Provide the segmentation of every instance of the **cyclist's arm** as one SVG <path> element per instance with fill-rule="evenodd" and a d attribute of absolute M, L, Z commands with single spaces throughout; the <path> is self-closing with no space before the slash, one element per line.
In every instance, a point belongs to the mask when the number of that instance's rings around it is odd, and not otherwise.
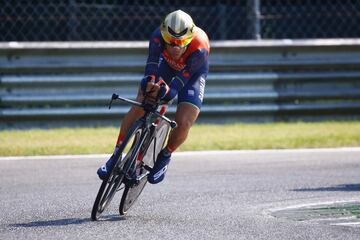
<path fill-rule="evenodd" d="M 149 53 L 145 69 L 145 76 L 149 76 L 154 75 L 152 76 L 157 76 L 158 70 L 158 66 L 161 52 L 163 51 L 163 44 L 161 44 L 161 39 L 159 29 L 156 29 L 152 34 L 149 43 Z"/>
<path fill-rule="evenodd" d="M 162 99 L 166 101 L 171 101 L 172 99 L 176 97 L 177 93 L 186 85 L 188 81 L 194 73 L 195 73 L 202 67 L 206 64 L 207 66 L 208 62 L 208 58 L 209 52 L 205 49 L 200 49 L 196 51 L 188 58 L 187 62 L 187 66 L 181 71 L 179 71 L 169 84 L 169 90 L 165 97 Z"/>

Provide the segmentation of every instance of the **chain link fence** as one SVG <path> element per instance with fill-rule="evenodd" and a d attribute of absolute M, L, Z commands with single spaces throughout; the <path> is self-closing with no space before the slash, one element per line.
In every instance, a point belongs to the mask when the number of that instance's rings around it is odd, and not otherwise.
<path fill-rule="evenodd" d="M 193 17 L 195 23 L 206 31 L 212 40 L 236 39 L 277 39 L 290 38 L 294 39 L 313 38 L 355 38 L 360 36 L 360 1 L 356 0 L 219 0 L 210 1 L 190 0 L 132 0 L 44 0 L 40 1 L 34 0 L 21 1 L 3 0 L 0 4 L 0 41 L 90 41 L 147 40 L 152 32 L 161 22 L 167 13 L 179 9 L 186 11 Z"/>

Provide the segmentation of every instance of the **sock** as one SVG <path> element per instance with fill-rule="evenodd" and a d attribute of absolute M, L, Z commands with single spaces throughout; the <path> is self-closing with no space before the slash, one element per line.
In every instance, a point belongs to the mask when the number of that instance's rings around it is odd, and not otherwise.
<path fill-rule="evenodd" d="M 167 157 L 171 156 L 172 152 L 173 152 L 171 148 L 168 146 L 163 149 L 163 154 L 166 158 Z"/>
<path fill-rule="evenodd" d="M 116 145 L 116 146 L 120 146 L 123 141 L 125 138 L 126 137 L 122 134 L 120 132 L 117 140 Z"/>

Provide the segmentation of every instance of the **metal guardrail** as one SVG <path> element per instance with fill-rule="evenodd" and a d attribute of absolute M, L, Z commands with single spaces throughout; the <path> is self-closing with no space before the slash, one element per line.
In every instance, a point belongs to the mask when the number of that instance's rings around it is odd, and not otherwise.
<path fill-rule="evenodd" d="M 212 42 L 212 50 L 204 104 L 199 121 L 254 121 L 340 119 L 359 119 L 360 113 L 360 40 L 355 39 L 341 40 L 302 40 L 294 41 L 288 40 L 272 41 L 230 41 Z M 147 42 L 107 42 L 25 43 L 11 42 L 0 44 L 0 128 L 23 126 L 67 124 L 89 124 L 103 122 L 113 122 L 127 112 L 128 106 L 120 105 L 110 111 L 105 107 L 113 91 L 134 99 L 138 83 L 142 76 L 147 53 Z M 170 114 L 176 109 L 171 107 Z"/>

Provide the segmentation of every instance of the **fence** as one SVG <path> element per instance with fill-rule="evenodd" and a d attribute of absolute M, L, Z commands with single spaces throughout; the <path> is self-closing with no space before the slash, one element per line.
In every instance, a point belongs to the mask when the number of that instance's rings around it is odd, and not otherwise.
<path fill-rule="evenodd" d="M 17 1 L 5 0 L 0 2 L 0 41 L 92 41 L 147 40 L 154 29 L 159 26 L 165 15 L 171 11 L 178 9 L 182 9 L 192 15 L 195 23 L 207 32 L 211 40 L 240 39 L 252 39 L 256 38 L 271 39 L 340 38 L 355 38 L 360 36 L 360 1 L 348 0 L 240 0 L 217 0 L 211 1 L 189 0 L 148 0 L 121 1 L 111 0 L 87 0 Z"/>
<path fill-rule="evenodd" d="M 273 40 L 252 42 L 246 41 L 228 41 L 212 42 L 212 52 L 210 60 L 210 72 L 207 82 L 204 104 L 199 122 L 212 121 L 280 121 L 330 119 L 360 119 L 360 40 L 350 39 L 348 40 Z M 126 97 L 135 97 L 137 85 L 142 76 L 146 58 L 147 42 L 54 42 L 52 43 L 0 43 L 0 128 L 28 126 L 49 126 L 69 124 L 93 125 L 107 123 L 116 124 L 129 107 L 119 104 L 110 111 L 106 106 L 109 98 L 114 91 Z M 174 114 L 174 106 L 169 111 Z"/>

